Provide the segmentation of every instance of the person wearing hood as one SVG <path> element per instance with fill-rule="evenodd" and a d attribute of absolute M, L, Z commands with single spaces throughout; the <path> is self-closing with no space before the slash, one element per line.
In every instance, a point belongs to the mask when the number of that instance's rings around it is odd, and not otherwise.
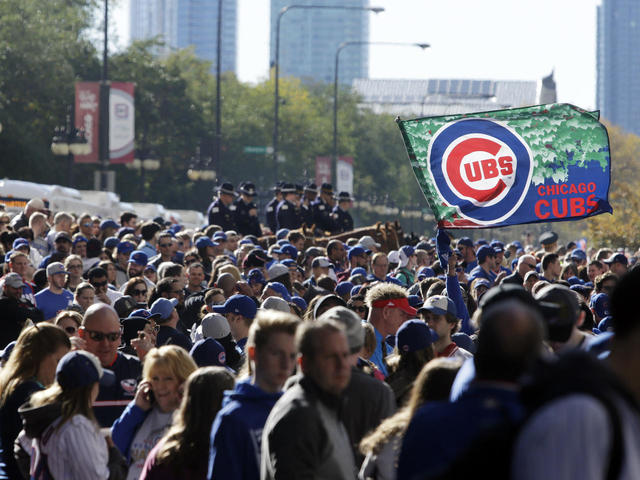
<path fill-rule="evenodd" d="M 415 277 L 414 271 L 417 261 L 417 256 L 413 247 L 409 245 L 405 245 L 399 249 L 399 265 L 393 277 L 401 282 L 404 286 L 408 288 L 414 283 Z"/>
<path fill-rule="evenodd" d="M 24 431 L 17 437 L 21 447 L 32 455 L 30 474 L 31 478 L 84 479 L 108 479 L 115 468 L 121 473 L 124 466 L 122 458 L 113 446 L 109 446 L 100 429 L 92 409 L 92 404 L 98 396 L 99 385 L 116 381 L 114 374 L 107 370 L 103 370 L 99 360 L 94 354 L 81 350 L 75 350 L 64 355 L 58 364 L 55 373 L 56 381 L 47 389 L 33 394 L 29 402 L 18 409 L 24 421 Z"/>
<path fill-rule="evenodd" d="M 247 343 L 247 363 L 249 378 L 237 383 L 234 390 L 226 392 L 223 407 L 217 415 L 211 429 L 208 479 L 221 478 L 248 479 L 260 479 L 260 443 L 263 427 L 272 408 L 281 395 L 284 383 L 293 372 L 296 360 L 295 333 L 300 322 L 295 316 L 282 312 L 261 310 L 256 317 L 251 326 Z"/>

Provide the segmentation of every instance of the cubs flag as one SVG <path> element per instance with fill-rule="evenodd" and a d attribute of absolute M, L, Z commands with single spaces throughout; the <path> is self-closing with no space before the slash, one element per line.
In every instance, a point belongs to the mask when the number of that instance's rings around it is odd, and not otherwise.
<path fill-rule="evenodd" d="M 610 179 L 610 156 L 608 134 L 605 127 L 598 121 L 600 113 L 586 111 L 569 104 L 549 104 L 530 107 L 457 115 L 422 118 L 398 122 L 415 175 L 440 227 L 455 228 L 481 228 L 538 222 L 561 221 L 591 216 L 612 211 L 608 198 Z"/>

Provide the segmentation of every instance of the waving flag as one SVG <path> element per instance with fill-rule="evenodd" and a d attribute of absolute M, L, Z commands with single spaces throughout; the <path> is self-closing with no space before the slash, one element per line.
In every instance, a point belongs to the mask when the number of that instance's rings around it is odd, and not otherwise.
<path fill-rule="evenodd" d="M 610 156 L 608 135 L 605 127 L 598 121 L 599 113 L 586 111 L 569 104 L 551 104 L 529 107 L 459 115 L 422 118 L 398 122 L 415 175 L 440 227 L 455 228 L 482 228 L 517 224 L 568 220 L 613 212 L 608 200 L 610 177 Z"/>

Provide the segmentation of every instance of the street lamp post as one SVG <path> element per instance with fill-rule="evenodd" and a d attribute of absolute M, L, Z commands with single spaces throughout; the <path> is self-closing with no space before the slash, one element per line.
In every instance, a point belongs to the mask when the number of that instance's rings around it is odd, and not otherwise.
<path fill-rule="evenodd" d="M 279 56 L 280 30 L 281 20 L 284 14 L 293 9 L 332 9 L 370 11 L 377 14 L 385 10 L 381 7 L 364 7 L 337 5 L 317 5 L 311 4 L 309 5 L 295 4 L 284 6 L 279 13 L 276 22 L 276 26 L 274 72 L 275 89 L 274 96 L 274 110 L 273 147 L 274 171 L 276 182 L 278 179 L 278 163 L 279 109 Z"/>
<path fill-rule="evenodd" d="M 429 47 L 430 45 L 426 43 L 391 42 L 359 41 L 347 41 L 340 44 L 337 49 L 335 55 L 334 80 L 334 93 L 333 116 L 333 167 L 335 183 L 337 182 L 337 168 L 338 148 L 337 144 L 338 140 L 338 90 L 339 68 L 339 56 L 341 51 L 346 47 L 356 45 L 380 45 L 403 46 L 409 46 L 418 47 L 423 50 Z"/>
<path fill-rule="evenodd" d="M 221 52 L 222 10 L 223 0 L 218 0 L 217 34 L 216 75 L 216 116 L 215 149 L 215 157 L 214 164 L 216 168 L 220 169 L 221 163 Z"/>
<path fill-rule="evenodd" d="M 100 172 L 100 189 L 104 191 L 108 191 L 107 171 L 109 163 L 109 100 L 110 86 L 108 82 L 108 0 L 104 0 L 104 34 L 103 57 L 103 65 L 100 85 L 99 108 L 100 125 L 99 130 L 99 150 Z"/>
<path fill-rule="evenodd" d="M 75 128 L 74 123 L 74 112 L 72 106 L 68 105 L 64 126 L 59 126 L 55 128 L 54 135 L 52 139 L 51 148 L 52 153 L 57 156 L 67 156 L 67 185 L 73 188 L 73 167 L 74 155 L 81 155 L 90 153 L 90 147 L 84 135 L 84 130 Z"/>

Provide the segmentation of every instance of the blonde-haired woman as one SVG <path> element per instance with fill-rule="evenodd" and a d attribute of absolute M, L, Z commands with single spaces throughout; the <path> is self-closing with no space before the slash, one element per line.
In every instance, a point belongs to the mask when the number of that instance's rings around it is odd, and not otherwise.
<path fill-rule="evenodd" d="M 139 385 L 134 399 L 114 423 L 111 430 L 113 441 L 130 463 L 127 479 L 137 480 L 141 474 L 146 457 L 171 424 L 173 412 L 179 407 L 182 397 L 182 386 L 191 373 L 198 368 L 184 348 L 173 345 L 166 345 L 149 351 L 145 359 L 143 370 L 143 380 Z"/>
<path fill-rule="evenodd" d="M 222 404 L 224 391 L 234 389 L 234 376 L 224 367 L 204 367 L 193 372 L 186 382 L 184 394 L 179 411 L 175 414 L 173 424 L 166 434 L 151 451 L 146 460 L 140 480 L 150 480 L 172 478 L 194 478 L 203 479 L 207 477 L 209 450 L 209 440 L 211 425 Z"/>

